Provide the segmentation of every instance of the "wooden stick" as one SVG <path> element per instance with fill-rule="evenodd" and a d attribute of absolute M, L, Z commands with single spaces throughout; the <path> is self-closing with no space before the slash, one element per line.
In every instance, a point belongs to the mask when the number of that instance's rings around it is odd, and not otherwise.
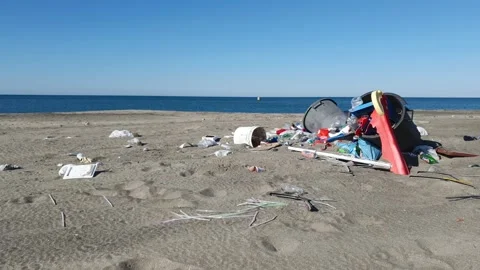
<path fill-rule="evenodd" d="M 103 195 L 104 200 L 112 207 L 114 207 L 112 203 L 106 198 L 107 197 Z"/>
<path fill-rule="evenodd" d="M 259 212 L 258 210 L 257 210 L 254 215 L 252 221 L 250 222 L 249 227 L 252 227 L 253 224 L 256 220 L 257 216 Z"/>
<path fill-rule="evenodd" d="M 319 156 L 331 157 L 340 160 L 351 161 L 364 164 L 368 164 L 376 166 L 380 168 L 387 169 L 391 169 L 391 164 L 386 162 L 376 161 L 361 159 L 349 156 L 330 153 L 324 152 L 320 152 L 315 150 L 307 149 L 292 147 L 288 147 L 288 150 L 302 152 L 307 151 L 305 152 L 310 152 L 314 153 Z"/>
<path fill-rule="evenodd" d="M 62 226 L 65 227 L 66 227 L 65 216 L 64 212 L 63 211 L 61 212 Z"/>
<path fill-rule="evenodd" d="M 270 222 L 276 219 L 277 217 L 278 216 L 274 216 L 274 217 L 264 222 L 257 224 L 254 225 L 250 228 L 252 228 L 265 224 Z"/>
<path fill-rule="evenodd" d="M 49 196 L 51 200 L 54 205 L 58 205 L 57 204 L 55 200 L 51 194 L 48 194 L 48 196 Z"/>

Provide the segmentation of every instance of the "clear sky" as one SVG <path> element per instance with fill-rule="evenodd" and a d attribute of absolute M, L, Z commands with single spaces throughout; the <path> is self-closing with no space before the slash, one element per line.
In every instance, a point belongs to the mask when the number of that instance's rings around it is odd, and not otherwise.
<path fill-rule="evenodd" d="M 251 96 L 354 96 L 375 89 L 393 92 L 406 96 L 480 96 L 480 1 L 460 0 L 455 1 L 431 0 L 330 0 L 295 1 L 271 0 L 173 0 L 169 1 L 75 0 L 0 0 L 0 94 L 75 94 Z"/>

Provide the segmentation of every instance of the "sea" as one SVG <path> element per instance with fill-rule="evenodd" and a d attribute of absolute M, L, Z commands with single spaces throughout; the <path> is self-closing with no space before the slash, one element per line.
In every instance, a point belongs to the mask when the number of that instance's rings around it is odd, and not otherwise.
<path fill-rule="evenodd" d="M 259 113 L 304 113 L 312 104 L 321 99 L 328 98 L 333 99 L 342 110 L 348 110 L 351 106 L 352 97 L 263 97 L 259 100 L 255 97 L 202 97 L 168 96 L 86 96 L 61 95 L 0 95 L 0 113 L 4 114 L 21 113 L 44 113 L 98 111 L 113 110 L 150 110 L 173 111 L 224 112 Z M 415 110 L 480 110 L 480 98 L 432 98 L 404 97 L 409 108 Z"/>

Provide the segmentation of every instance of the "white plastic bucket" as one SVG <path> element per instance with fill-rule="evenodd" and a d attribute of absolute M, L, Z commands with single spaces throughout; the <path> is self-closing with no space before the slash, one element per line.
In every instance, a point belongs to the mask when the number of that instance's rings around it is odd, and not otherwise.
<path fill-rule="evenodd" d="M 246 144 L 252 147 L 256 147 L 260 145 L 260 142 L 266 140 L 266 134 L 265 130 L 261 127 L 255 126 L 251 127 L 240 127 L 235 130 L 234 135 L 234 144 Z"/>

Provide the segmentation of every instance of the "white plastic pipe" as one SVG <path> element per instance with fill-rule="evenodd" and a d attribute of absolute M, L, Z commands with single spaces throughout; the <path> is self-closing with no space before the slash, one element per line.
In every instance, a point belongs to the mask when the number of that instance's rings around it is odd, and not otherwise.
<path fill-rule="evenodd" d="M 292 147 L 288 147 L 288 150 L 302 152 L 309 152 L 314 153 L 319 156 L 331 157 L 336 159 L 341 160 L 351 161 L 364 164 L 368 164 L 381 168 L 390 170 L 391 168 L 391 164 L 386 162 L 376 161 L 361 159 L 350 156 L 335 154 L 331 153 L 321 152 L 315 150 L 307 149 Z"/>

